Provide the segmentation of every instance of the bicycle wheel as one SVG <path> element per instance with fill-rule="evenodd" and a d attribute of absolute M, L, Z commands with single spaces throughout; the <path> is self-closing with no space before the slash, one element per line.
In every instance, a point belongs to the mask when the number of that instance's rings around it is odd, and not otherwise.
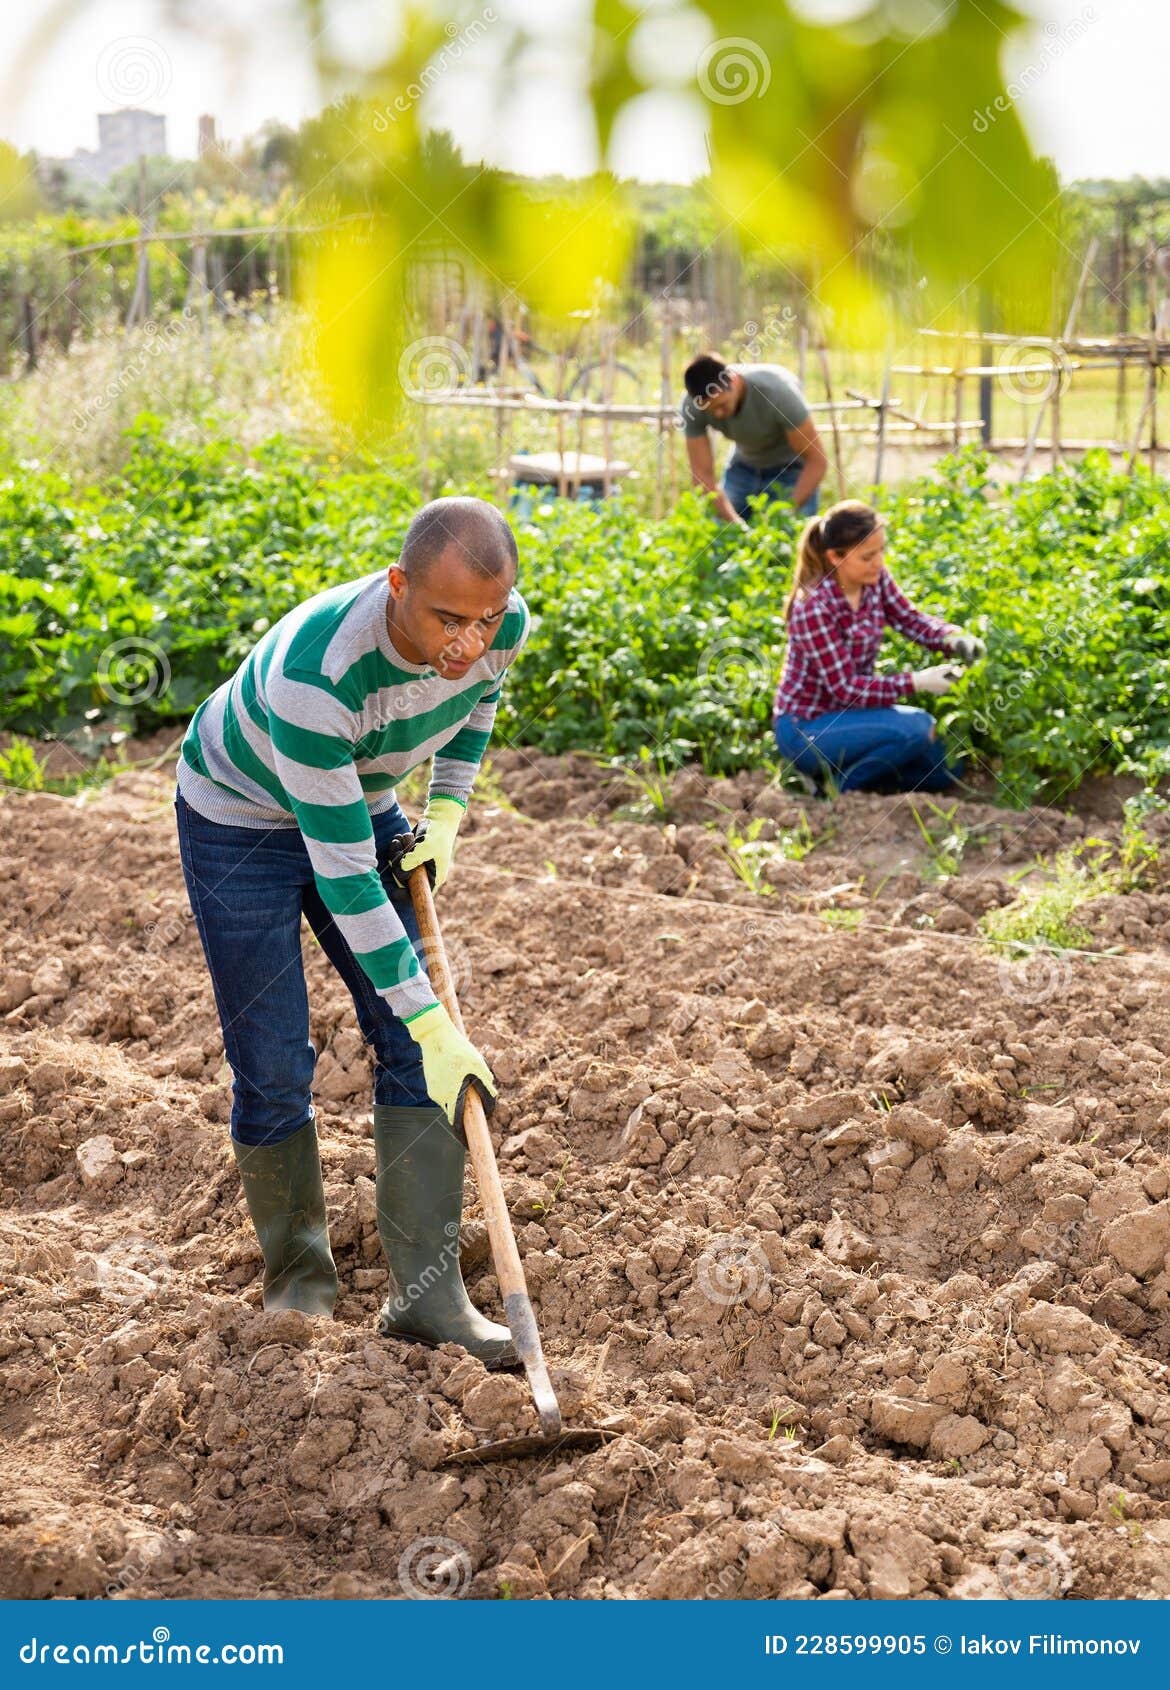
<path fill-rule="evenodd" d="M 566 391 L 566 399 L 597 403 L 603 402 L 606 393 L 607 371 L 604 361 L 584 365 L 576 374 Z M 611 402 L 617 404 L 638 404 L 643 398 L 640 381 L 636 372 L 624 363 L 614 363 Z"/>

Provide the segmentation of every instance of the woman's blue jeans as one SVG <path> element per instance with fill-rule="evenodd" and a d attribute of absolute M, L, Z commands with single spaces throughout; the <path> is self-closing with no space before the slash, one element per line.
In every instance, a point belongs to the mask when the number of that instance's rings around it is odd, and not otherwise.
<path fill-rule="evenodd" d="M 419 1050 L 407 1029 L 373 987 L 320 897 L 302 835 L 297 828 L 253 829 L 212 822 L 191 808 L 176 790 L 175 805 L 181 859 L 191 905 L 211 977 L 228 1062 L 234 1075 L 231 1137 L 244 1144 L 275 1143 L 289 1137 L 314 1118 L 311 1089 L 317 1053 L 309 1038 L 309 1005 L 301 949 L 302 914 L 352 995 L 360 1028 L 374 1055 L 374 1103 L 411 1106 L 429 1103 Z M 380 877 L 424 967 L 422 945 L 410 895 L 393 883 L 386 864 L 390 839 L 411 827 L 398 804 L 372 819 Z"/>
<path fill-rule="evenodd" d="M 782 498 L 790 501 L 801 471 L 801 465 L 757 469 L 734 457 L 726 467 L 722 483 L 723 489 L 738 514 L 747 519 L 750 515 L 748 500 L 751 496 L 765 493 L 769 499 Z M 819 491 L 815 489 L 796 514 L 807 517 L 817 513 L 819 501 Z"/>
<path fill-rule="evenodd" d="M 857 709 L 826 713 L 805 720 L 783 715 L 774 719 L 774 736 L 780 756 L 804 773 L 823 781 L 832 781 L 840 792 L 891 785 L 901 791 L 947 791 L 962 774 L 962 764 L 948 765 L 944 745 L 934 732 L 934 718 L 924 709 L 899 705 L 888 708 Z"/>

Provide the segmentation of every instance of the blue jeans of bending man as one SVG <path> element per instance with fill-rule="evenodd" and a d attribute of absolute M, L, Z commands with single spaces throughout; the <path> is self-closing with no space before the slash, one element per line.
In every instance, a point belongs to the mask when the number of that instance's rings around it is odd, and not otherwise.
<path fill-rule="evenodd" d="M 320 897 L 303 837 L 297 828 L 255 829 L 212 822 L 191 808 L 176 790 L 175 807 L 181 860 L 191 905 L 211 977 L 227 1058 L 234 1076 L 230 1136 L 243 1144 L 272 1144 L 292 1136 L 315 1117 L 310 1091 L 318 1053 L 309 1039 L 309 1005 L 302 958 L 302 914 L 353 997 L 359 1027 L 374 1055 L 374 1102 L 411 1107 L 429 1103 L 419 1049 L 405 1025 L 376 992 Z M 398 804 L 372 819 L 380 877 L 423 966 L 422 944 L 410 896 L 393 882 L 387 866 L 389 840 L 411 826 Z"/>
<path fill-rule="evenodd" d="M 779 716 L 772 726 L 779 755 L 804 773 L 822 781 L 832 781 L 841 792 L 885 786 L 904 791 L 942 792 L 951 788 L 962 773 L 962 764 L 949 764 L 932 716 L 924 709 L 902 705 L 885 708 L 857 709 L 826 713 L 809 719 Z"/>
<path fill-rule="evenodd" d="M 750 517 L 749 497 L 763 493 L 770 500 L 780 498 L 790 501 L 802 468 L 800 464 L 756 469 L 734 456 L 725 469 L 722 484 L 723 489 L 738 514 L 745 519 Z M 815 489 L 808 499 L 800 506 L 797 514 L 808 517 L 817 513 L 819 502 L 819 491 Z"/>

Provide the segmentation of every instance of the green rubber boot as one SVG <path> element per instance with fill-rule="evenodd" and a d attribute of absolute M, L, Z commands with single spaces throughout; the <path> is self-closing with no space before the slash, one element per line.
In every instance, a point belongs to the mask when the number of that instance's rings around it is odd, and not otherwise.
<path fill-rule="evenodd" d="M 520 1365 L 507 1327 L 490 1322 L 470 1302 L 462 1278 L 459 1257 L 459 1237 L 464 1187 L 465 1147 L 452 1130 L 443 1110 L 431 1104 L 420 1106 L 374 1106 L 374 1124 L 377 1175 L 376 1196 L 379 1233 L 396 1288 L 382 1308 L 378 1331 L 382 1334 L 434 1346 L 450 1341 L 460 1345 L 492 1371 Z"/>
<path fill-rule="evenodd" d="M 263 1306 L 265 1310 L 294 1309 L 331 1318 L 338 1290 L 338 1277 L 330 1249 L 316 1123 L 312 1119 L 290 1137 L 272 1145 L 247 1145 L 232 1141 L 248 1208 L 258 1236 L 265 1263 Z"/>

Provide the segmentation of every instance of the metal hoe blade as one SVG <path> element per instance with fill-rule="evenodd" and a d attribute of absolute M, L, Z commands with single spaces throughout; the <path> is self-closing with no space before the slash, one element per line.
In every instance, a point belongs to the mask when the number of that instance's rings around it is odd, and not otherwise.
<path fill-rule="evenodd" d="M 441 1466 L 466 1465 L 559 1453 L 563 1450 L 585 1450 L 598 1448 L 613 1440 L 619 1434 L 593 1428 L 569 1428 L 554 1436 L 533 1435 L 517 1437 L 481 1445 L 471 1449 L 455 1452 L 439 1461 Z"/>

